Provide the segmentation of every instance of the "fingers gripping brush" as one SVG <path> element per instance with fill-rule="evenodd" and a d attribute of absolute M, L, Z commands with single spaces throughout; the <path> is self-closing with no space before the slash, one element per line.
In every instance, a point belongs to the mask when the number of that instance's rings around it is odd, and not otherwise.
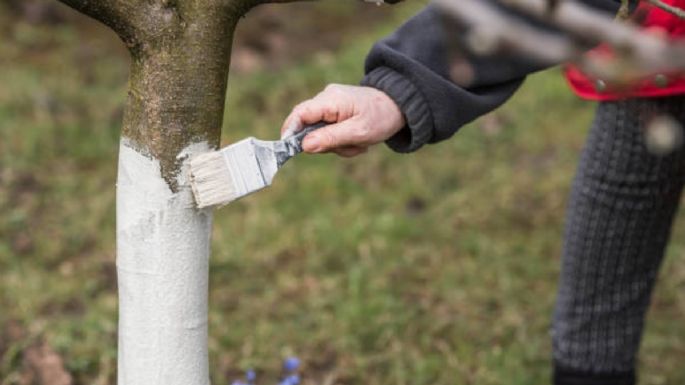
<path fill-rule="evenodd" d="M 302 142 L 309 133 L 326 125 L 324 122 L 315 125 L 306 127 L 297 133 L 279 141 L 267 141 L 259 140 L 253 137 L 248 138 L 217 151 L 201 155 L 191 160 L 190 165 L 191 184 L 198 208 L 220 207 L 245 196 L 271 185 L 274 177 L 278 171 L 289 159 L 302 152 Z"/>

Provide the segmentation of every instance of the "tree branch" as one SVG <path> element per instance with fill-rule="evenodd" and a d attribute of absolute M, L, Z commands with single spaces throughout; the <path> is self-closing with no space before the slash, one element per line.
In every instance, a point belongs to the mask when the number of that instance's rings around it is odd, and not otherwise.
<path fill-rule="evenodd" d="M 248 9 L 256 6 L 262 4 L 267 4 L 272 3 L 270 4 L 285 3 L 304 2 L 308 2 L 319 1 L 317 0 L 248 0 L 249 5 Z M 385 4 L 392 5 L 405 1 L 406 0 L 356 0 L 359 1 L 369 3 L 377 5 L 381 5 Z"/>
<path fill-rule="evenodd" d="M 617 14 L 617 19 L 620 20 L 628 20 L 630 17 L 631 12 L 630 11 L 630 0 L 621 0 L 621 5 Z"/>
<path fill-rule="evenodd" d="M 531 26 L 479 0 L 433 0 L 453 22 L 471 27 L 472 33 L 482 34 L 494 49 L 510 48 L 547 64 L 557 64 L 567 61 L 579 59 L 584 51 L 601 43 L 606 43 L 614 47 L 617 54 L 616 60 L 610 65 L 593 60 L 583 60 L 584 68 L 597 76 L 609 80 L 624 80 L 661 72 L 666 73 L 682 72 L 685 68 L 685 44 L 666 40 L 656 35 L 647 33 L 634 26 L 617 22 L 574 0 L 561 1 L 555 8 L 549 9 L 548 0 L 506 0 L 506 5 L 523 13 L 556 27 L 564 32 L 563 36 L 551 36 L 549 32 Z M 475 39 L 482 43 L 483 39 Z"/>
<path fill-rule="evenodd" d="M 665 11 L 674 15 L 682 19 L 685 19 L 685 10 L 681 9 L 682 8 L 677 7 L 667 4 L 660 0 L 644 0 L 646 1 L 650 4 Z"/>
<path fill-rule="evenodd" d="M 138 13 L 142 0 L 57 0 L 68 6 L 103 23 L 112 29 L 129 45 L 133 43 L 134 37 L 134 29 L 133 20 Z"/>

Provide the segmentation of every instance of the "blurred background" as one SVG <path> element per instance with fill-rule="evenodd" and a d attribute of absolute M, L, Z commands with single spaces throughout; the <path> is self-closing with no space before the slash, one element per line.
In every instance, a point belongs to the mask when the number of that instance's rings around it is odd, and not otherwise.
<path fill-rule="evenodd" d="M 304 384 L 450 384 L 547 384 L 551 349 L 548 332 L 558 273 L 563 213 L 572 176 L 594 106 L 573 97 L 556 69 L 532 77 L 509 105 L 465 128 L 451 140 L 410 155 L 396 155 L 382 145 L 358 159 L 344 160 L 329 155 L 300 157 L 282 171 L 271 188 L 217 211 L 211 264 L 210 325 L 211 374 L 215 385 L 230 383 L 248 368 L 256 368 L 264 385 L 277 377 L 281 358 L 295 354 L 303 359 Z M 102 385 L 115 383 L 117 309 L 115 259 L 115 183 L 117 151 L 128 72 L 128 54 L 113 33 L 51 0 L 0 0 L 0 385 Z M 224 145 L 250 135 L 275 139 L 283 119 L 295 104 L 314 95 L 330 82 L 357 83 L 362 76 L 363 60 L 373 41 L 388 33 L 427 3 L 419 0 L 390 8 L 348 1 L 330 0 L 318 3 L 261 6 L 242 20 L 235 45 L 223 135 Z M 685 376 L 685 213 L 680 213 L 655 295 L 641 357 L 642 384 L 684 384 Z"/>

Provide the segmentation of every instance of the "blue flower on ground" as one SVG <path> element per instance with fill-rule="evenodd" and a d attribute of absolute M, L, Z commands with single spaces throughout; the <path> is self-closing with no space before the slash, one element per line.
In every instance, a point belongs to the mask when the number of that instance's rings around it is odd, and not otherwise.
<path fill-rule="evenodd" d="M 284 362 L 283 367 L 286 372 L 293 372 L 297 370 L 299 368 L 300 364 L 300 360 L 296 357 L 289 357 L 291 358 L 287 358 Z M 298 381 L 299 383 L 299 379 L 298 377 Z"/>
<path fill-rule="evenodd" d="M 297 373 L 300 366 L 301 362 L 297 357 L 290 357 L 285 359 L 283 363 L 284 377 L 279 381 L 277 385 L 300 385 L 301 381 L 300 377 Z M 257 376 L 254 370 L 250 369 L 245 372 L 245 378 L 246 382 L 241 380 L 234 381 L 231 385 L 256 385 L 256 380 Z"/>
<path fill-rule="evenodd" d="M 256 372 L 253 370 L 248 370 L 246 373 L 246 378 L 248 385 L 254 385 L 256 378 Z"/>
<path fill-rule="evenodd" d="M 288 381 L 288 385 L 299 385 L 300 381 L 300 379 L 299 375 L 298 375 L 294 374 L 296 375 L 291 375 L 287 377 L 286 376 L 286 381 Z"/>
<path fill-rule="evenodd" d="M 280 382 L 279 383 L 278 385 L 299 385 L 300 381 L 300 379 L 298 375 L 291 375 L 289 376 L 288 376 Z"/>

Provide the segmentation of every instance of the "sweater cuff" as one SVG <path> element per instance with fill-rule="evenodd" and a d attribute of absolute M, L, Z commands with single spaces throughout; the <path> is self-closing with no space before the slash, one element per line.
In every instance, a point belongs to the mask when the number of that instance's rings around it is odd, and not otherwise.
<path fill-rule="evenodd" d="M 400 153 L 409 153 L 417 150 L 430 141 L 433 135 L 433 121 L 427 101 L 418 88 L 408 79 L 393 69 L 386 67 L 378 67 L 367 74 L 362 81 L 362 85 L 379 89 L 388 95 L 398 106 L 404 115 L 407 125 L 385 143 L 393 150 Z"/>
<path fill-rule="evenodd" d="M 556 363 L 554 370 L 554 376 L 553 381 L 554 385 L 636 385 L 636 377 L 634 371 L 629 372 L 609 373 L 594 373 L 564 368 L 557 364 Z"/>

